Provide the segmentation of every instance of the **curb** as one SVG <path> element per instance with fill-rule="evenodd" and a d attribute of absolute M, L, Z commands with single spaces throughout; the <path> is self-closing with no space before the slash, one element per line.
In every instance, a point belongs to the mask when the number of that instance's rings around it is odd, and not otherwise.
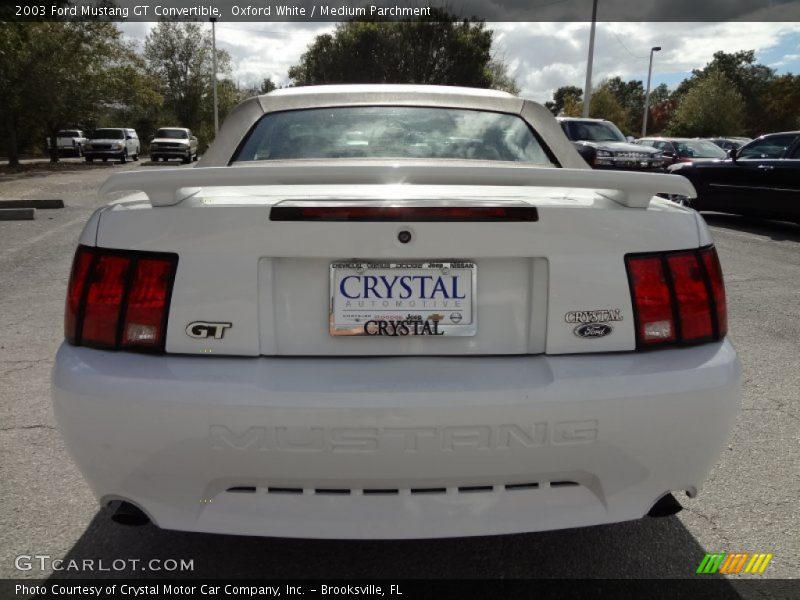
<path fill-rule="evenodd" d="M 64 201 L 61 199 L 38 199 L 16 200 L 4 200 L 0 199 L 0 209 L 32 208 L 33 209 L 64 209 Z"/>
<path fill-rule="evenodd" d="M 0 208 L 0 221 L 34 220 L 36 216 L 36 208 Z"/>

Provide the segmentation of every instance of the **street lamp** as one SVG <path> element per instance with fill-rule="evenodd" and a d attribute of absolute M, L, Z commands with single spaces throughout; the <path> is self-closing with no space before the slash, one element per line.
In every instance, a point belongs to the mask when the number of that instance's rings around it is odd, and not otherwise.
<path fill-rule="evenodd" d="M 650 91 L 653 61 L 654 53 L 662 50 L 662 47 L 652 47 L 650 53 L 649 68 L 648 73 L 646 93 L 644 108 L 644 112 L 642 128 L 642 137 L 646 136 L 648 120 Z"/>
<path fill-rule="evenodd" d="M 217 60 L 215 38 L 215 26 L 216 18 L 212 18 L 209 19 L 212 25 L 212 49 L 213 77 L 212 83 L 213 85 L 213 101 L 214 123 L 214 127 L 215 137 L 218 132 L 219 125 L 218 124 L 218 107 L 217 84 Z"/>
<path fill-rule="evenodd" d="M 592 77 L 593 59 L 594 50 L 598 0 L 593 0 L 593 7 L 588 56 L 586 78 L 584 92 L 583 117 L 586 118 L 589 116 L 590 103 L 592 91 L 591 81 Z"/>

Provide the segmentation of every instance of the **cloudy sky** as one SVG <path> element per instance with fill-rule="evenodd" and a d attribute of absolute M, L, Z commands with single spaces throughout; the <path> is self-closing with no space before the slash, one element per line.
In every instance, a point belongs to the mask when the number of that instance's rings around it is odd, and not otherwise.
<path fill-rule="evenodd" d="M 783 72 L 800 73 L 800 24 L 775 22 L 681 23 L 606 23 L 598 23 L 595 51 L 594 81 L 617 75 L 625 79 L 646 79 L 649 51 L 652 46 L 663 46 L 654 63 L 653 84 L 665 83 L 673 88 L 694 69 L 704 66 L 716 51 L 756 50 L 759 61 Z M 495 33 L 495 55 L 504 59 L 522 89 L 522 95 L 543 102 L 550 99 L 554 90 L 563 85 L 576 85 L 583 88 L 589 33 L 589 23 L 516 22 L 487 24 Z M 253 84 L 269 76 L 280 85 L 288 82 L 287 73 L 316 35 L 333 30 L 331 23 L 241 22 L 217 22 L 217 43 L 233 57 L 234 77 L 243 85 Z M 125 23 L 120 26 L 127 36 L 141 43 L 153 23 Z"/>

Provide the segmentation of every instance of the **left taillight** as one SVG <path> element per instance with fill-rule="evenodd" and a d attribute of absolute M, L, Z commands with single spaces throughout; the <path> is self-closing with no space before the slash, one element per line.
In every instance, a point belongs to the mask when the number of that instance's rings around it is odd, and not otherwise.
<path fill-rule="evenodd" d="M 114 350 L 118 349 L 162 352 L 165 345 L 167 318 L 178 258 L 176 254 L 118 250 L 80 246 L 76 252 L 69 281 L 65 311 L 65 339 L 72 344 Z"/>

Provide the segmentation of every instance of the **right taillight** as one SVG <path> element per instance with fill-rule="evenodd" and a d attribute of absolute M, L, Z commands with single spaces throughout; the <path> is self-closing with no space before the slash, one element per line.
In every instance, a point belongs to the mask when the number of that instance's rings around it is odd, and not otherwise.
<path fill-rule="evenodd" d="M 727 314 L 723 279 L 717 255 L 713 245 L 702 249 L 641 255 L 629 255 L 625 257 L 632 299 L 636 329 L 637 347 L 644 348 L 673 343 L 694 344 L 722 339 L 727 334 Z"/>
<path fill-rule="evenodd" d="M 69 282 L 65 314 L 65 337 L 70 344 L 109 349 L 124 349 L 150 351 L 164 351 L 168 311 L 177 262 L 177 255 L 173 254 L 133 251 L 126 251 L 80 246 L 76 253 Z"/>

